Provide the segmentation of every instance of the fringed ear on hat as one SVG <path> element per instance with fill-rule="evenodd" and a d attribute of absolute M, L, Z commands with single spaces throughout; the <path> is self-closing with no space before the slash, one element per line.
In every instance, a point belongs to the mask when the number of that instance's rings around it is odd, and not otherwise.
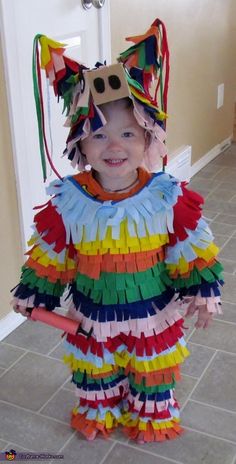
<path fill-rule="evenodd" d="M 130 86 L 131 92 L 138 107 L 142 106 L 146 115 L 146 128 L 151 131 L 153 135 L 149 153 L 149 162 L 147 164 L 148 169 L 158 164 L 157 159 L 157 152 L 155 155 L 155 148 L 159 147 L 158 154 L 163 158 L 163 169 L 167 161 L 166 150 L 163 145 L 163 131 L 157 130 L 156 124 L 164 131 L 166 127 L 167 109 L 167 100 L 169 76 L 169 52 L 165 25 L 157 18 L 145 34 L 126 38 L 126 40 L 131 41 L 135 44 L 120 54 L 118 60 L 123 63 L 129 74 L 127 78 Z M 152 97 L 150 91 L 153 81 L 156 81 L 155 93 Z"/>
<path fill-rule="evenodd" d="M 64 44 L 55 41 L 43 35 L 39 34 L 34 38 L 33 55 L 33 73 L 34 93 L 36 106 L 40 147 L 41 160 L 44 182 L 47 178 L 46 169 L 46 156 L 52 169 L 60 179 L 61 178 L 53 165 L 48 148 L 45 130 L 45 119 L 42 89 L 41 72 L 40 68 L 44 69 L 48 80 L 49 84 L 53 86 L 55 95 L 63 100 L 64 104 L 63 111 L 68 116 L 72 105 L 75 93 L 78 95 L 83 87 L 84 82 L 83 75 L 83 70 L 89 69 L 64 55 Z M 39 43 L 42 51 L 39 54 Z"/>

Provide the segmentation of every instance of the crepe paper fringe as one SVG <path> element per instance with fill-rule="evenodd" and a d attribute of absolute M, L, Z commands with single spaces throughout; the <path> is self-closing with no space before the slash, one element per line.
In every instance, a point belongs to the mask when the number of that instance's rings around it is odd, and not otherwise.
<path fill-rule="evenodd" d="M 132 330 L 132 335 L 138 338 L 140 338 L 142 331 L 146 337 L 155 334 L 161 333 L 172 325 L 181 318 L 181 316 L 178 311 L 182 306 L 181 300 L 177 301 L 173 298 L 161 311 L 152 301 L 152 315 L 149 315 L 149 312 L 142 313 L 142 312 L 135 313 L 133 312 L 129 313 L 125 312 L 132 308 L 128 307 L 124 313 L 124 318 L 120 320 L 114 319 L 114 314 L 118 313 L 112 313 L 111 322 L 109 315 L 106 321 L 100 323 L 99 315 L 103 316 L 103 313 L 99 311 L 99 305 L 97 305 L 97 311 L 94 315 L 95 320 L 91 320 L 91 317 L 87 317 L 83 315 L 79 308 L 77 311 L 72 303 L 69 307 L 68 316 L 78 321 L 84 329 L 88 332 L 92 329 L 95 338 L 99 341 L 106 341 L 108 336 L 113 338 L 122 333 L 129 334 Z"/>
<path fill-rule="evenodd" d="M 46 191 L 52 195 L 57 195 L 52 199 L 52 203 L 56 208 L 57 212 L 61 214 L 66 231 L 66 243 L 70 243 L 70 238 L 75 245 L 82 241 L 87 242 L 98 240 L 104 240 L 109 226 L 111 229 L 111 238 L 115 240 L 120 240 L 120 225 L 123 220 L 127 221 L 128 232 L 131 237 L 138 237 L 140 238 L 155 234 L 167 234 L 168 230 L 173 231 L 173 207 L 182 191 L 178 185 L 176 180 L 168 175 L 161 173 L 156 173 L 146 186 L 133 196 L 118 202 L 106 201 L 102 202 L 93 198 L 85 192 L 78 182 L 74 183 L 72 177 L 65 178 L 63 182 L 57 181 L 52 182 Z"/>
<path fill-rule="evenodd" d="M 19 301 L 23 300 L 27 300 L 31 297 L 33 297 L 33 302 L 31 307 L 38 307 L 42 306 L 46 308 L 47 310 L 51 311 L 60 306 L 60 297 L 58 296 L 38 292 L 38 288 L 31 288 L 27 285 L 26 285 L 19 283 L 16 287 L 11 290 L 12 291 L 15 298 L 19 299 Z"/>
<path fill-rule="evenodd" d="M 100 339 L 107 336 L 132 329 L 146 334 L 154 328 L 156 309 L 160 311 L 169 303 L 175 292 L 179 293 L 180 299 L 187 295 L 199 295 L 204 298 L 221 296 L 219 286 L 223 284 L 221 273 L 223 268 L 216 260 L 218 250 L 212 241 L 212 236 L 207 224 L 199 215 L 201 198 L 186 190 L 184 185 L 180 186 L 177 180 L 164 173 L 158 173 L 134 196 L 118 202 L 95 200 L 71 176 L 61 181 L 54 181 L 49 188 L 49 193 L 55 195 L 35 217 L 34 233 L 29 243 L 32 247 L 28 254 L 28 259 L 22 270 L 21 283 L 15 288 L 14 297 L 24 300 L 35 295 L 34 306 L 45 304 L 49 311 L 60 305 L 60 298 L 64 292 L 66 285 L 70 284 L 69 296 L 71 308 L 80 309 L 80 318 L 85 317 L 99 323 L 93 328 Z M 149 260 L 147 269 L 141 271 L 138 263 L 145 256 L 154 258 L 157 252 L 160 259 L 154 264 Z M 93 278 L 85 266 L 92 267 L 93 259 L 100 263 Z M 118 265 L 125 263 L 125 272 L 112 272 L 111 266 Z M 133 273 L 130 264 L 130 255 L 137 264 L 138 271 Z M 177 230 L 178 241 L 174 243 L 172 235 L 173 223 Z M 119 321 L 119 329 L 115 332 L 113 320 Z M 209 299 L 209 304 L 212 312 L 218 310 Z M 183 207 L 184 212 L 189 214 L 183 219 L 179 205 Z M 79 271 L 80 256 L 83 273 Z M 165 247 L 169 239 L 173 245 Z M 107 271 L 102 271 L 103 262 Z M 138 318 L 143 319 L 139 322 L 134 321 Z M 151 321 L 145 321 L 148 316 Z M 90 323 L 87 319 L 86 326 Z"/>
<path fill-rule="evenodd" d="M 222 314 L 221 304 L 221 300 L 220 297 L 214 297 L 204 298 L 200 296 L 197 296 L 193 297 L 188 297 L 187 302 L 188 304 L 188 308 L 185 308 L 185 317 L 189 315 L 193 315 L 198 309 L 198 306 L 206 306 L 206 310 L 210 313 L 215 314 Z M 189 306 L 193 304 L 195 305 L 195 308 L 193 313 L 192 307 L 190 311 Z M 185 298 L 183 298 L 183 302 L 185 303 Z"/>
<path fill-rule="evenodd" d="M 164 383 L 165 384 L 171 383 L 175 381 L 180 381 L 181 379 L 180 372 L 180 368 L 178 364 L 169 368 L 161 369 L 156 372 L 136 372 L 135 369 L 130 366 L 125 368 L 125 375 L 129 375 L 130 382 L 137 384 L 142 384 L 144 388 L 155 387 Z"/>
<path fill-rule="evenodd" d="M 114 320 L 116 314 L 117 321 L 121 321 L 129 319 L 129 317 L 134 318 L 138 315 L 142 318 L 146 317 L 148 315 L 155 315 L 156 311 L 153 307 L 153 303 L 161 310 L 172 300 L 175 293 L 174 289 L 168 288 L 159 295 L 148 299 L 132 302 L 128 302 L 124 292 L 119 291 L 118 295 L 119 299 L 117 304 L 103 304 L 98 297 L 102 294 L 100 292 L 97 299 L 95 292 L 93 292 L 93 299 L 91 299 L 91 295 L 87 296 L 77 290 L 75 282 L 70 287 L 68 298 L 72 298 L 74 308 L 80 309 L 80 312 L 86 317 L 103 322 Z"/>
<path fill-rule="evenodd" d="M 76 348 L 86 355 L 89 353 L 99 358 L 103 359 L 105 355 L 105 351 L 109 351 L 109 353 L 115 353 L 115 351 L 120 351 L 125 347 L 130 354 L 134 354 L 138 357 L 151 356 L 156 353 L 158 354 L 174 346 L 177 340 L 183 337 L 182 327 L 183 323 L 183 319 L 180 319 L 160 333 L 145 337 L 143 332 L 140 337 L 136 337 L 129 333 L 128 335 L 122 334 L 114 338 L 108 338 L 107 341 L 102 343 L 97 341 L 93 336 L 87 338 L 83 335 L 78 334 L 76 335 L 72 335 L 68 334 L 64 345 L 67 346 L 68 350 L 72 350 L 73 353 Z"/>
<path fill-rule="evenodd" d="M 152 102 L 157 106 L 156 98 L 158 89 L 160 88 L 160 107 L 163 112 L 167 113 L 167 97 L 169 74 L 169 54 L 166 30 L 164 24 L 157 18 L 152 24 L 149 30 L 144 35 L 126 38 L 126 40 L 134 42 L 136 44 L 120 54 L 119 61 L 123 62 L 133 78 L 135 79 L 133 86 L 137 82 L 143 87 L 144 91 L 149 97 L 151 100 L 151 96 L 149 92 L 153 79 L 157 80 L 156 81 L 155 100 Z M 164 74 L 164 65 L 166 65 L 165 77 L 165 81 L 163 84 Z M 131 86 L 131 92 L 133 92 Z"/>
<path fill-rule="evenodd" d="M 98 354 L 92 353 L 90 349 L 84 354 L 84 350 L 77 346 L 70 344 L 65 341 L 65 347 L 67 352 L 72 354 L 76 359 L 83 360 L 95 365 L 97 367 L 102 368 L 103 363 L 108 364 L 115 364 L 115 355 L 106 348 L 102 347 L 98 357 Z M 169 354 L 175 351 L 175 346 L 178 340 L 181 342 L 182 338 L 175 337 L 177 338 L 172 340 L 172 345 L 168 347 L 168 344 L 162 346 L 162 351 L 159 346 L 157 351 L 153 351 L 152 356 L 148 355 L 142 350 L 143 352 L 141 356 L 137 356 L 136 349 L 129 353 L 132 357 L 134 356 L 137 361 L 145 362 L 154 360 L 158 355 L 162 355 Z M 121 343 L 116 349 L 116 353 L 120 353 L 126 350 L 126 345 Z M 164 334 L 163 337 L 164 340 Z"/>
<path fill-rule="evenodd" d="M 95 374 L 109 373 L 111 376 L 114 371 L 114 366 L 117 365 L 120 367 L 127 367 L 127 371 L 130 366 L 138 372 L 155 372 L 159 369 L 163 369 L 177 365 L 183 362 L 184 360 L 189 354 L 183 340 L 179 340 L 174 347 L 165 354 L 161 354 L 150 360 L 138 361 L 136 357 L 132 357 L 125 351 L 121 353 L 116 352 L 114 355 L 114 361 L 111 363 L 107 363 L 102 360 L 101 367 L 98 367 L 88 360 L 77 358 L 71 353 L 63 358 L 65 363 L 69 364 L 72 371 L 84 371 L 89 374 Z"/>
<path fill-rule="evenodd" d="M 133 273 L 145 271 L 160 262 L 163 262 L 164 258 L 164 252 L 162 247 L 154 250 L 137 252 L 126 254 L 122 253 L 118 254 L 113 254 L 109 253 L 105 254 L 87 255 L 81 254 L 78 250 L 78 264 L 77 271 L 82 274 L 86 275 L 92 279 L 99 279 L 101 272 L 122 273 Z M 166 243 L 163 241 L 162 246 Z"/>
<path fill-rule="evenodd" d="M 162 424 L 158 429 L 155 422 L 151 421 L 144 425 L 138 418 L 136 421 L 128 422 L 128 425 L 124 427 L 123 431 L 127 435 L 129 439 L 137 441 L 141 443 L 159 442 L 163 442 L 166 440 L 172 440 L 178 438 L 182 435 L 184 431 L 182 427 L 178 423 L 175 419 Z"/>

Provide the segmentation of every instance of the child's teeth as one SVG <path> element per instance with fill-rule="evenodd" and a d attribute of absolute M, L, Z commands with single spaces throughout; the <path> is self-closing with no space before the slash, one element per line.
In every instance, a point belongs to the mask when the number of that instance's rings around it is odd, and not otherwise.
<path fill-rule="evenodd" d="M 118 160 L 111 159 L 106 160 L 111 163 L 116 164 L 123 162 L 123 159 L 116 159 Z"/>

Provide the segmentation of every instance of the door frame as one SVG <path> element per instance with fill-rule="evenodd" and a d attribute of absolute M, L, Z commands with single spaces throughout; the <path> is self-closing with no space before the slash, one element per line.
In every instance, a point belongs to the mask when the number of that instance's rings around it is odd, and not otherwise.
<path fill-rule="evenodd" d="M 27 226 L 30 215 L 32 219 L 32 205 L 30 199 L 30 190 L 26 175 L 28 171 L 27 166 L 27 158 L 24 154 L 24 150 L 27 132 L 23 119 L 21 117 L 21 110 L 24 99 L 21 90 L 21 86 L 17 87 L 16 77 L 18 74 L 20 57 L 17 54 L 17 49 L 15 46 L 17 39 L 16 29 L 14 26 L 16 22 L 14 15 L 14 11 L 9 0 L 0 0 L 0 36 L 3 56 L 7 98 L 8 102 L 11 137 L 17 196 L 19 208 L 19 219 L 21 239 L 22 253 L 26 251 L 29 231 Z M 102 62 L 106 59 L 107 64 L 111 64 L 111 43 L 110 20 L 110 9 L 109 0 L 106 0 L 104 6 L 98 12 L 99 45 L 100 53 L 98 60 Z M 10 47 L 11 53 L 6 53 Z"/>

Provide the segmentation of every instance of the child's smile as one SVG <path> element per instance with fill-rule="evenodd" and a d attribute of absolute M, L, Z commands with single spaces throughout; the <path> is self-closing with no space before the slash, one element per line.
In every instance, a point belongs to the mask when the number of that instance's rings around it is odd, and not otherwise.
<path fill-rule="evenodd" d="M 144 129 L 139 126 L 133 114 L 133 107 L 129 106 L 126 100 L 118 100 L 118 101 L 103 105 L 101 109 L 105 117 L 107 124 L 96 132 L 92 133 L 85 139 L 81 143 L 81 149 L 87 160 L 94 170 L 96 174 L 96 178 L 104 188 L 115 190 L 124 188 L 132 183 L 137 177 L 137 168 L 142 165 L 143 160 L 146 147 L 145 133 Z"/>

